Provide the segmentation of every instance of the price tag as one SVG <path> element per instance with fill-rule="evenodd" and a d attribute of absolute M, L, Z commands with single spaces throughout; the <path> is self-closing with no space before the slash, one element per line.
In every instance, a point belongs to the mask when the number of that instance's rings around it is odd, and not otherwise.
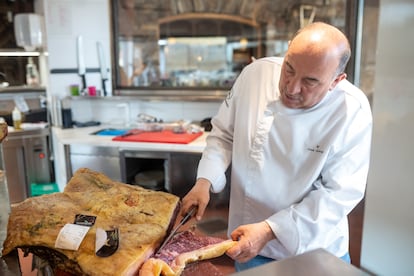
<path fill-rule="evenodd" d="M 60 231 L 58 236 L 55 242 L 55 248 L 65 249 L 70 250 L 78 250 L 78 249 L 80 245 L 90 228 L 91 227 L 81 225 L 71 224 L 66 224 Z"/>

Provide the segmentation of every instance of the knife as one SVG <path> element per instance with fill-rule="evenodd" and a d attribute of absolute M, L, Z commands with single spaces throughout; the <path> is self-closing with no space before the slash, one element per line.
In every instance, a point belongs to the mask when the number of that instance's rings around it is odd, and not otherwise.
<path fill-rule="evenodd" d="M 159 248 L 154 255 L 158 254 L 168 243 L 174 236 L 181 227 L 190 220 L 197 210 L 197 208 L 196 206 L 192 206 L 188 212 L 186 214 L 181 220 L 177 226 L 172 230 L 168 237 L 167 237 Z"/>
<path fill-rule="evenodd" d="M 141 130 L 131 129 L 133 130 L 130 130 L 123 134 L 119 135 L 119 136 L 123 138 L 126 137 L 133 135 L 135 135 L 140 134 L 146 132 Z"/>
<path fill-rule="evenodd" d="M 99 42 L 97 42 L 98 59 L 99 61 L 100 69 L 102 84 L 103 96 L 105 96 L 107 95 L 106 86 L 106 82 L 108 79 L 108 74 L 104 57 L 103 48 L 101 43 Z"/>
<path fill-rule="evenodd" d="M 79 35 L 77 38 L 77 53 L 78 71 L 78 75 L 81 77 L 82 81 L 83 88 L 79 91 L 82 93 L 87 89 L 86 80 L 86 75 L 85 77 L 86 71 L 86 69 L 84 60 L 83 45 L 83 41 L 82 36 Z"/>

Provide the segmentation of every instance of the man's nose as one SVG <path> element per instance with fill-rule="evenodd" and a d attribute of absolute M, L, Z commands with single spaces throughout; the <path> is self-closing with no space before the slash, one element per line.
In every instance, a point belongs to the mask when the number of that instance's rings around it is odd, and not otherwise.
<path fill-rule="evenodd" d="M 301 85 L 300 80 L 299 80 L 296 78 L 292 78 L 288 83 L 287 87 L 288 89 L 288 93 L 292 95 L 295 94 L 297 94 L 301 92 Z"/>

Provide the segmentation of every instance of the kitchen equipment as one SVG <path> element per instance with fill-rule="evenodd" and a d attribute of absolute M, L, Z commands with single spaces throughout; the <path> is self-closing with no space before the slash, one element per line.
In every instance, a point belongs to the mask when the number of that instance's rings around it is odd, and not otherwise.
<path fill-rule="evenodd" d="M 140 131 L 136 134 L 131 132 L 127 135 L 123 135 L 117 136 L 112 139 L 114 141 L 137 142 L 173 143 L 183 144 L 187 144 L 193 141 L 197 138 L 203 134 L 203 132 L 191 133 L 175 133 L 170 130 L 165 130 L 161 131 L 150 132 Z"/>
<path fill-rule="evenodd" d="M 72 112 L 71 106 L 71 102 L 69 98 L 65 98 L 61 100 L 61 104 L 62 110 L 61 109 L 62 123 L 62 127 L 65 128 L 71 128 L 73 127 Z"/>
<path fill-rule="evenodd" d="M 35 183 L 39 184 L 44 183 L 50 183 L 53 177 L 52 164 L 50 157 L 49 145 L 48 141 L 50 133 L 50 128 L 24 130 L 9 132 L 8 137 L 2 142 L 5 165 L 4 166 L 6 172 L 10 203 L 16 203 L 21 201 L 32 195 L 30 183 Z"/>
<path fill-rule="evenodd" d="M 120 162 L 119 153 L 117 148 L 111 147 L 88 146 L 86 145 L 73 145 L 69 146 L 65 146 L 68 153 L 68 158 L 67 162 L 68 168 L 67 174 L 69 179 L 78 169 L 86 167 L 103 173 L 112 179 L 116 181 L 121 181 Z"/>
<path fill-rule="evenodd" d="M 124 129 L 110 128 L 106 128 L 99 130 L 92 133 L 91 133 L 92 135 L 105 136 L 117 136 L 126 134 L 128 131 L 128 129 Z"/>
<path fill-rule="evenodd" d="M 97 91 L 95 86 L 88 86 L 88 95 L 91 96 L 95 96 L 97 95 Z"/>
<path fill-rule="evenodd" d="M 181 227 L 191 219 L 197 210 L 197 208 L 196 206 L 192 206 L 185 216 L 183 217 L 177 226 L 173 229 L 169 235 L 164 241 L 160 247 L 157 251 L 156 254 L 161 251 L 164 247 L 174 236 Z"/>
<path fill-rule="evenodd" d="M 86 69 L 84 59 L 83 44 L 83 40 L 82 36 L 78 36 L 77 39 L 77 58 L 78 70 L 78 74 L 81 78 L 82 82 L 81 94 L 85 93 L 86 89 L 87 89 L 86 78 Z"/>
<path fill-rule="evenodd" d="M 42 16 L 37 14 L 31 13 L 22 13 L 20 14 L 16 14 L 14 18 L 14 31 L 17 45 L 24 48 L 26 52 L 27 51 L 33 51 L 37 48 L 43 47 L 44 41 L 44 37 L 45 31 L 44 24 L 44 20 Z"/>
<path fill-rule="evenodd" d="M 77 84 L 73 84 L 69 86 L 70 90 L 72 96 L 79 96 L 79 85 Z"/>
<path fill-rule="evenodd" d="M 108 74 L 106 64 L 104 57 L 104 55 L 102 45 L 100 42 L 97 42 L 98 57 L 99 61 L 101 77 L 102 82 L 102 86 L 103 96 L 105 96 L 107 95 L 106 86 L 106 82 L 108 79 Z"/>

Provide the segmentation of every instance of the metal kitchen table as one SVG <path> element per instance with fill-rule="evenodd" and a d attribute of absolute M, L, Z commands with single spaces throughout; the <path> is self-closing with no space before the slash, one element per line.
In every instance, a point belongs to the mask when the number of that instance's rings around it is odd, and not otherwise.
<path fill-rule="evenodd" d="M 234 275 L 241 276 L 276 275 L 291 276 L 333 276 L 331 275 L 340 276 L 356 276 L 371 275 L 359 269 L 352 265 L 345 262 L 323 249 L 318 249 L 300 255 L 279 261 L 275 261 L 261 266 L 237 273 Z"/>

